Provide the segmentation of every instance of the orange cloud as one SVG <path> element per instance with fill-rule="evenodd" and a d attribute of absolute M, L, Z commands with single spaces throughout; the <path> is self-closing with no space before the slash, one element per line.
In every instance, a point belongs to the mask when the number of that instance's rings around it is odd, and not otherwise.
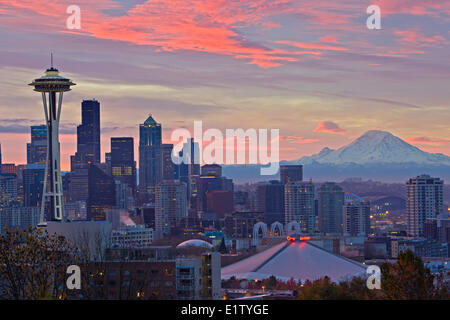
<path fill-rule="evenodd" d="M 345 134 L 346 132 L 347 131 L 339 127 L 339 125 L 333 122 L 329 121 L 321 121 L 314 130 L 314 132 L 321 132 L 335 134 Z"/>

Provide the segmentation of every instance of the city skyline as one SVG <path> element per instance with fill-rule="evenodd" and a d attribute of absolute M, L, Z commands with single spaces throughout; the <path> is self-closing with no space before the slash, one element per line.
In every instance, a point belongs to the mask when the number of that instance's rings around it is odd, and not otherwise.
<path fill-rule="evenodd" d="M 336 148 L 345 145 L 366 131 L 375 128 L 385 130 L 426 151 L 450 155 L 450 133 L 447 119 L 449 95 L 445 81 L 448 77 L 449 21 L 450 7 L 449 3 L 405 1 L 348 1 L 345 6 L 328 1 L 264 1 L 260 7 L 234 3 L 229 5 L 219 2 L 160 2 L 138 1 L 103 1 L 93 4 L 83 0 L 78 2 L 82 12 L 81 30 L 69 30 L 65 28 L 67 0 L 52 4 L 48 11 L 33 1 L 22 4 L 5 1 L 0 5 L 0 26 L 5 47 L 0 53 L 0 73 L 4 80 L 0 97 L 0 128 L 4 163 L 26 163 L 26 144 L 29 140 L 29 125 L 41 125 L 43 116 L 39 102 L 23 85 L 49 65 L 49 50 L 55 51 L 55 65 L 69 78 L 78 80 L 77 90 L 67 97 L 62 115 L 60 140 L 63 170 L 69 170 L 70 155 L 76 151 L 76 126 L 81 123 L 79 104 L 83 99 L 96 98 L 102 104 L 101 139 L 102 160 L 109 146 L 110 137 L 130 136 L 138 141 L 138 127 L 150 112 L 163 127 L 163 143 L 168 143 L 170 132 L 179 127 L 192 128 L 194 120 L 203 120 L 205 128 L 280 128 L 280 159 L 291 160 L 318 152 L 324 147 Z M 382 30 L 368 30 L 365 25 L 366 9 L 369 4 L 379 4 L 382 16 Z M 186 19 L 171 26 L 170 22 L 182 16 Z"/>

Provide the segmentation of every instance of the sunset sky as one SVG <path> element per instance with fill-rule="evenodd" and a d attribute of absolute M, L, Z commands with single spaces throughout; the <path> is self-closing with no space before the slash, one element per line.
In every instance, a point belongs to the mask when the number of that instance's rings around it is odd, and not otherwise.
<path fill-rule="evenodd" d="M 26 144 L 29 140 L 29 126 L 43 123 L 42 99 L 26 84 L 41 76 L 50 63 L 50 51 L 54 52 L 55 65 L 63 75 L 78 84 L 64 96 L 60 137 L 63 169 L 69 169 L 69 156 L 76 150 L 76 127 L 81 121 L 81 100 L 95 98 L 101 102 L 102 154 L 110 150 L 110 136 L 133 136 L 138 144 L 138 126 L 151 113 L 156 120 L 162 123 L 165 141 L 169 138 L 172 130 L 182 127 L 192 128 L 194 120 L 202 120 L 204 128 L 232 129 L 239 128 L 279 128 L 281 137 L 281 159 L 291 160 L 318 152 L 324 147 L 336 148 L 346 144 L 370 129 L 386 130 L 426 151 L 450 154 L 450 0 L 256 0 L 252 1 L 220 0 L 96 0 L 43 1 L 33 0 L 0 0 L 0 139 L 4 162 L 26 163 Z M 366 26 L 366 8 L 373 3 L 381 7 L 381 30 L 368 30 Z M 73 3 L 81 8 L 81 30 L 66 29 L 67 7 Z"/>

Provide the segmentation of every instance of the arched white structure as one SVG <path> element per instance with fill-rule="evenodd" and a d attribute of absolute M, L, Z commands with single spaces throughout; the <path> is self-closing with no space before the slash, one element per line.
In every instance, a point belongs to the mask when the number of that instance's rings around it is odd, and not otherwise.
<path fill-rule="evenodd" d="M 253 237 L 252 242 L 253 240 L 253 245 L 256 246 L 258 245 L 260 240 L 259 237 L 259 232 L 261 229 L 262 233 L 262 237 L 266 237 L 267 235 L 267 226 L 266 224 L 262 222 L 259 222 L 255 224 L 253 230 Z"/>
<path fill-rule="evenodd" d="M 282 225 L 281 223 L 277 221 L 271 224 L 271 236 L 274 237 L 275 235 L 276 230 L 278 230 L 280 236 L 282 236 L 284 233 L 283 223 Z"/>
<path fill-rule="evenodd" d="M 301 234 L 301 229 L 300 224 L 296 221 L 292 221 L 288 223 L 286 227 L 286 234 L 290 235 L 288 234 L 292 233 Z"/>

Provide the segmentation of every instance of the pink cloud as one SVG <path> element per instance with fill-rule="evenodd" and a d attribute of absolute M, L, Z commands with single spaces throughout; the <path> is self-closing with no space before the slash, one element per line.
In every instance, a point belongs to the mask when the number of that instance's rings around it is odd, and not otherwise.
<path fill-rule="evenodd" d="M 285 0 L 245 0 L 239 1 L 217 0 L 149 0 L 135 6 L 120 16 L 110 16 L 104 12 L 109 9 L 122 9 L 120 2 L 109 0 L 101 0 L 95 1 L 79 0 L 75 3 L 82 9 L 82 31 L 65 30 L 66 7 L 74 2 L 70 0 L 49 1 L 43 6 L 40 0 L 5 0 L 0 3 L 0 12 L 4 15 L 0 21 L 0 25 L 16 30 L 75 33 L 100 39 L 120 41 L 143 46 L 150 46 L 153 50 L 168 51 L 197 51 L 223 55 L 244 60 L 263 68 L 271 68 L 299 60 L 299 56 L 319 56 L 327 52 L 350 51 L 345 47 L 335 45 L 340 42 L 336 36 L 329 34 L 323 35 L 314 43 L 290 41 L 265 41 L 261 44 L 250 41 L 244 35 L 247 28 L 273 29 L 282 27 L 278 21 L 271 21 L 282 16 L 302 17 L 308 24 L 307 30 L 319 29 L 322 31 L 337 30 L 351 33 L 360 32 L 360 28 L 355 21 L 355 15 L 365 15 L 364 6 L 357 0 L 339 2 L 328 0 L 303 1 Z M 383 15 L 402 13 L 414 15 L 434 14 L 438 11 L 450 13 L 450 5 L 448 1 L 418 0 L 380 0 L 376 2 L 381 8 Z M 417 38 L 412 34 L 399 34 L 406 42 L 415 38 L 425 45 L 437 44 L 445 40 L 440 35 L 429 38 Z M 302 50 L 281 49 L 276 45 L 284 44 Z M 350 42 L 346 45 L 352 45 L 352 50 L 365 48 Z M 385 52 L 401 58 L 406 55 Z"/>
<path fill-rule="evenodd" d="M 347 131 L 339 127 L 339 125 L 333 122 L 329 121 L 321 121 L 314 130 L 314 132 L 321 132 L 335 134 L 345 134 L 346 132 Z"/>
<path fill-rule="evenodd" d="M 440 35 L 436 35 L 428 37 L 416 30 L 398 30 L 394 33 L 401 37 L 400 42 L 417 47 L 433 46 L 437 46 L 450 43 L 447 39 Z"/>
<path fill-rule="evenodd" d="M 442 14 L 450 14 L 450 3 L 447 1 L 425 0 L 378 0 L 373 3 L 380 6 L 382 15 L 400 14 L 421 15 L 425 15 L 436 16 Z"/>
<path fill-rule="evenodd" d="M 320 43 L 321 42 L 328 43 L 332 43 L 337 44 L 339 42 L 337 37 L 336 37 L 332 35 L 326 35 L 319 38 Z"/>

